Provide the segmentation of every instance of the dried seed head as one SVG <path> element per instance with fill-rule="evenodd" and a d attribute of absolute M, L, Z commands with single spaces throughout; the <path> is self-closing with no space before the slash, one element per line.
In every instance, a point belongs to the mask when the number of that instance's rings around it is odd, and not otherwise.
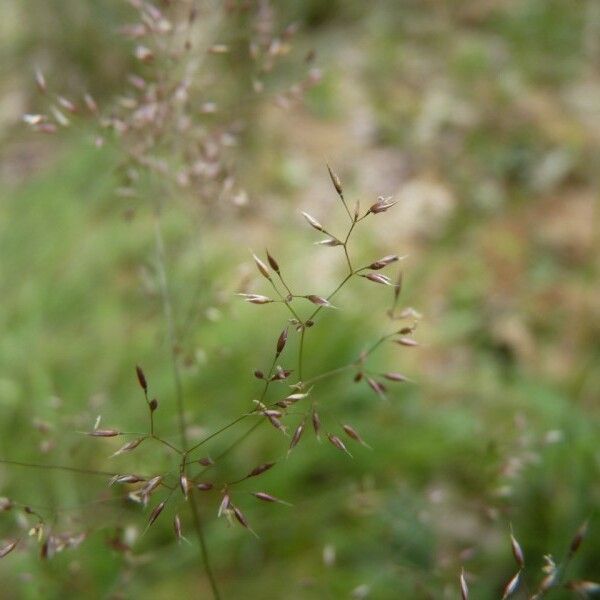
<path fill-rule="evenodd" d="M 173 526 L 176 537 L 178 541 L 182 541 L 180 540 L 183 539 L 181 522 L 180 518 L 178 514 L 176 514 L 174 518 Z"/>
<path fill-rule="evenodd" d="M 110 456 L 114 457 L 119 455 L 133 450 L 139 446 L 146 438 L 142 437 L 133 440 L 125 444 L 114 453 Z"/>
<path fill-rule="evenodd" d="M 267 493 L 263 492 L 252 492 L 252 495 L 261 500 L 265 502 L 274 503 L 279 503 L 288 506 L 292 506 L 291 504 L 280 499 Z"/>
<path fill-rule="evenodd" d="M 136 372 L 139 384 L 145 393 L 147 393 L 148 389 L 148 387 L 147 380 L 143 371 L 141 367 L 140 366 L 136 366 Z"/>
<path fill-rule="evenodd" d="M 388 255 L 370 264 L 369 268 L 374 270 L 378 270 L 383 268 L 390 264 L 399 260 L 399 257 L 396 255 Z"/>
<path fill-rule="evenodd" d="M 3 545 L 0 546 L 0 559 L 4 558 L 6 556 L 15 549 L 19 542 L 19 540 L 14 540 L 8 542 Z"/>
<path fill-rule="evenodd" d="M 302 210 L 302 214 L 306 220 L 312 227 L 318 231 L 324 232 L 325 231 L 322 225 L 313 217 L 307 213 L 303 211 Z"/>
<path fill-rule="evenodd" d="M 272 299 L 266 296 L 258 294 L 251 294 L 241 293 L 236 295 L 244 298 L 244 301 L 255 304 L 263 304 L 272 303 L 273 301 Z"/>
<path fill-rule="evenodd" d="M 114 437 L 120 435 L 120 433 L 118 430 L 110 429 L 96 429 L 90 432 L 87 432 L 87 435 L 94 437 Z"/>
<path fill-rule="evenodd" d="M 322 297 L 315 295 L 306 295 L 308 296 L 303 296 L 311 302 L 316 305 L 325 307 L 330 308 L 335 308 L 328 300 Z"/>
<path fill-rule="evenodd" d="M 377 202 L 370 207 L 367 214 L 370 213 L 374 214 L 378 214 L 386 211 L 390 208 L 396 204 L 396 202 L 392 201 L 390 196 L 387 198 L 379 197 Z"/>
<path fill-rule="evenodd" d="M 230 499 L 229 494 L 225 493 L 222 498 L 221 503 L 220 503 L 217 515 L 218 517 L 222 516 L 229 507 L 230 505 Z"/>
<path fill-rule="evenodd" d="M 189 489 L 189 481 L 187 477 L 183 472 L 180 476 L 179 480 L 179 484 L 182 491 L 183 495 L 186 500 L 188 499 Z"/>
<path fill-rule="evenodd" d="M 520 580 L 521 571 L 519 570 L 511 579 L 506 585 L 503 591 L 502 600 L 505 600 L 515 593 L 519 586 Z"/>
<path fill-rule="evenodd" d="M 319 241 L 314 243 L 317 245 L 330 247 L 334 247 L 338 246 L 343 245 L 343 242 L 342 242 L 336 238 L 332 237 Z"/>
<path fill-rule="evenodd" d="M 269 253 L 267 249 L 266 251 L 268 262 L 271 267 L 275 272 L 279 274 L 280 270 L 279 266 L 277 262 L 270 253 Z"/>
<path fill-rule="evenodd" d="M 370 273 L 366 274 L 361 274 L 360 276 L 365 278 L 373 282 L 385 285 L 392 285 L 390 278 L 382 274 L 374 273 Z"/>
<path fill-rule="evenodd" d="M 575 554 L 578 550 L 581 544 L 587 533 L 589 523 L 587 519 L 578 529 L 570 544 L 570 553 Z"/>
<path fill-rule="evenodd" d="M 242 512 L 237 506 L 233 506 L 233 512 L 236 519 L 243 527 L 251 531 L 252 531 L 247 520 L 245 516 Z"/>
<path fill-rule="evenodd" d="M 315 408 L 313 407 L 311 418 L 314 431 L 318 439 L 320 439 L 320 433 L 321 425 L 320 418 Z"/>
<path fill-rule="evenodd" d="M 464 569 L 461 570 L 460 578 L 460 582 L 461 596 L 462 600 L 468 600 L 469 594 L 469 592 L 465 576 Z"/>
<path fill-rule="evenodd" d="M 334 187 L 339 196 L 342 197 L 343 195 L 343 191 L 340 179 L 339 178 L 335 172 L 334 173 L 328 164 L 327 166 L 328 172 Z"/>
<path fill-rule="evenodd" d="M 109 480 L 109 487 L 116 483 L 123 484 L 129 484 L 138 483 L 144 481 L 142 477 L 132 474 L 120 475 L 118 474 L 114 476 Z"/>
<path fill-rule="evenodd" d="M 512 552 L 518 567 L 521 569 L 525 566 L 524 554 L 520 545 L 512 533 L 511 533 L 510 537 L 511 541 L 511 546 Z"/>
<path fill-rule="evenodd" d="M 295 430 L 291 440 L 288 452 L 292 450 L 299 442 L 303 434 L 304 430 L 304 421 L 297 426 L 296 430 Z"/>
<path fill-rule="evenodd" d="M 394 340 L 397 344 L 408 347 L 414 347 L 419 345 L 419 343 L 414 340 L 414 339 L 406 337 L 401 337 L 396 340 Z"/>
<path fill-rule="evenodd" d="M 345 423 L 342 427 L 345 433 L 352 439 L 364 446 L 370 449 L 370 446 L 366 443 L 355 429 L 351 426 Z"/>
<path fill-rule="evenodd" d="M 352 455 L 347 449 L 345 445 L 339 437 L 333 434 L 329 433 L 327 436 L 332 445 L 336 447 L 339 450 L 345 453 L 349 456 L 352 457 Z"/>
<path fill-rule="evenodd" d="M 285 347 L 287 341 L 288 335 L 288 330 L 286 327 L 281 333 L 278 339 L 276 347 L 276 351 L 277 357 L 282 352 Z"/>
<path fill-rule="evenodd" d="M 213 484 L 209 482 L 199 482 L 195 484 L 197 489 L 200 491 L 208 491 L 212 489 L 213 488 Z"/>
<path fill-rule="evenodd" d="M 141 491 L 144 495 L 148 496 L 159 486 L 162 481 L 162 476 L 155 476 L 148 481 Z"/>
<path fill-rule="evenodd" d="M 372 388 L 375 393 L 382 397 L 385 397 L 385 393 L 386 389 L 384 385 L 380 382 L 377 381 L 370 377 L 366 377 L 367 382 L 370 387 Z"/>
<path fill-rule="evenodd" d="M 150 515 L 148 523 L 148 526 L 150 526 L 154 523 L 165 507 L 166 501 L 162 501 L 153 509 Z"/>
<path fill-rule="evenodd" d="M 393 372 L 389 372 L 382 375 L 385 378 L 391 381 L 398 382 L 404 382 L 408 381 L 407 377 L 399 373 Z"/>
<path fill-rule="evenodd" d="M 259 258 L 254 254 L 253 253 L 253 257 L 257 267 L 259 271 L 266 279 L 271 280 L 271 276 L 269 272 L 268 266 Z"/>
<path fill-rule="evenodd" d="M 270 463 L 265 463 L 258 466 L 253 469 L 247 476 L 247 477 L 251 477 L 258 476 L 262 474 L 272 468 L 276 463 L 272 462 Z"/>

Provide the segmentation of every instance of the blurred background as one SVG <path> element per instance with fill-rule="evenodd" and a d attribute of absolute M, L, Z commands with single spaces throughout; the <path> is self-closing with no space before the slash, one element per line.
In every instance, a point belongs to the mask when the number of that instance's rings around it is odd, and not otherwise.
<path fill-rule="evenodd" d="M 345 373 L 315 388 L 326 430 L 350 422 L 374 450 L 348 442 L 353 461 L 308 433 L 286 460 L 287 440 L 266 427 L 247 439 L 217 470 L 217 478 L 234 479 L 261 462 L 280 461 L 254 485 L 242 484 L 239 503 L 259 538 L 215 518 L 220 497 L 211 491 L 200 501 L 214 564 L 225 598 L 459 598 L 458 575 L 464 566 L 472 598 L 498 598 L 516 569 L 509 545 L 511 526 L 527 557 L 519 598 L 529 597 L 540 581 L 546 553 L 561 561 L 578 526 L 590 517 L 590 533 L 569 568 L 569 579 L 600 579 L 600 436 L 600 301 L 597 212 L 600 174 L 600 4 L 594 0 L 312 1 L 200 3 L 189 50 L 203 57 L 183 74 L 193 82 L 180 95 L 192 110 L 140 116 L 132 137 L 123 125 L 140 106 L 131 89 L 146 87 L 154 76 L 181 76 L 168 60 L 135 30 L 141 3 L 82 0 L 5 0 L 0 28 L 0 297 L 0 459 L 113 471 L 153 471 L 177 466 L 161 448 L 141 447 L 135 454 L 108 459 L 120 443 L 81 436 L 101 414 L 103 426 L 138 432 L 146 426 L 146 408 L 133 371 L 141 363 L 160 405 L 156 421 L 167 440 L 177 438 L 172 374 L 156 268 L 154 217 L 159 206 L 178 338 L 177 353 L 194 440 L 245 412 L 262 390 L 251 371 L 268 369 L 286 314 L 280 306 L 251 306 L 234 298 L 237 290 L 269 293 L 249 257 L 268 245 L 296 289 L 325 296 L 345 273 L 341 251 L 312 245 L 320 239 L 299 214 L 304 209 L 335 231 L 342 231 L 345 215 L 324 167 L 329 162 L 340 175 L 348 201 L 368 208 L 380 195 L 398 200 L 394 209 L 365 221 L 352 246 L 358 264 L 389 254 L 406 254 L 401 304 L 422 314 L 415 336 L 420 347 L 382 346 L 372 360 L 374 372 L 400 371 L 413 382 L 390 386 L 387 402 Z M 0 512 L 0 539 L 23 538 L 16 550 L 1 560 L 2 598 L 209 598 L 190 526 L 182 524 L 191 544 L 175 542 L 171 508 L 142 536 L 148 514 L 106 486 L 106 477 L 0 464 L 0 495 L 40 510 L 51 530 L 87 533 L 85 542 L 44 562 L 27 530 L 36 521 L 16 510 Z M 392 296 L 384 286 L 354 281 L 307 336 L 306 372 L 313 375 L 343 365 L 392 327 L 385 317 Z M 159 2 L 146 19 L 176 23 L 189 4 Z M 83 93 L 92 93 L 105 121 L 75 112 L 55 94 L 83 105 Z M 292 503 L 293 507 L 258 504 L 246 491 L 265 490 Z M 242 427 L 214 440 L 206 449 L 215 456 L 244 431 Z M 149 167 L 140 157 L 149 145 L 158 157 Z M 282 366 L 295 365 L 293 350 Z M 550 597 L 573 597 L 562 589 Z"/>

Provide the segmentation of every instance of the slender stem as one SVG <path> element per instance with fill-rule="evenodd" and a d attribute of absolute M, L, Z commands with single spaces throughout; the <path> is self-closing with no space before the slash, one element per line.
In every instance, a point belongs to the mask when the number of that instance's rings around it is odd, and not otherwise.
<path fill-rule="evenodd" d="M 203 565 L 209 581 L 214 599 L 219 600 L 221 598 L 218 586 L 211 566 L 209 553 L 198 508 L 195 499 L 195 490 L 193 487 L 190 491 L 189 505 L 195 530 L 196 530 L 200 545 Z"/>
<path fill-rule="evenodd" d="M 303 363 L 304 345 L 306 326 L 302 325 L 299 344 L 298 359 L 298 378 L 301 383 L 303 376 Z"/>
<path fill-rule="evenodd" d="M 101 476 L 107 476 L 111 477 L 116 475 L 116 473 L 97 470 L 86 469 L 75 467 L 50 464 L 43 464 L 9 460 L 5 459 L 0 459 L 0 464 L 4 464 L 29 468 L 60 470 L 85 474 Z"/>
<path fill-rule="evenodd" d="M 164 313 L 168 331 L 173 378 L 174 379 L 181 444 L 183 448 L 182 471 L 188 477 L 186 460 L 188 444 L 184 407 L 183 389 L 179 367 L 176 354 L 176 336 L 173 311 L 166 273 L 164 245 L 160 223 L 160 215 L 157 213 L 155 223 L 157 259 Z M 211 565 L 209 553 L 204 534 L 203 526 L 198 507 L 194 499 L 194 492 L 192 491 L 189 504 L 195 531 L 200 545 L 203 568 L 209 581 L 214 599 L 219 600 L 220 594 Z"/>
<path fill-rule="evenodd" d="M 160 215 L 157 214 L 155 222 L 156 247 L 158 272 L 162 298 L 164 314 L 168 332 L 172 371 L 175 387 L 175 392 L 181 442 L 183 447 L 187 448 L 187 434 L 185 424 L 185 420 L 183 400 L 183 391 L 180 372 L 176 354 L 176 337 L 171 298 L 166 273 L 164 243 L 160 223 Z"/>

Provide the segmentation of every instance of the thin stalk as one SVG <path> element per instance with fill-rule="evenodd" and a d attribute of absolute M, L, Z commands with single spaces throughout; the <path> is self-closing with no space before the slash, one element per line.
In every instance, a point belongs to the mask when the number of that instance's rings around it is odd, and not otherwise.
<path fill-rule="evenodd" d="M 176 336 L 173 310 L 166 272 L 164 242 L 160 225 L 160 215 L 156 214 L 155 225 L 156 248 L 158 269 L 163 303 L 163 307 L 168 334 L 173 377 L 175 385 L 175 391 L 181 443 L 184 453 L 184 459 L 182 463 L 183 472 L 187 475 L 187 466 L 185 461 L 188 445 L 184 406 L 183 389 L 179 367 L 176 354 Z M 192 491 L 189 504 L 195 531 L 200 544 L 202 564 L 211 587 L 214 600 L 220 600 L 220 594 L 211 565 L 209 553 L 204 534 L 203 526 L 199 511 Z"/>

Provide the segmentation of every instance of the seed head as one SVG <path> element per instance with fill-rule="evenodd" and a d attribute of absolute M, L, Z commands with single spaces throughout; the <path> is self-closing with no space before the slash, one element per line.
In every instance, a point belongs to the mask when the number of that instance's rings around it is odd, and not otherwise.
<path fill-rule="evenodd" d="M 378 270 L 383 268 L 394 262 L 398 261 L 399 257 L 396 255 L 388 255 L 370 264 L 369 268 L 373 270 Z"/>
<path fill-rule="evenodd" d="M 15 540 L 8 542 L 1 546 L 0 547 L 0 559 L 5 557 L 6 556 L 15 549 L 19 542 L 19 540 Z"/>
<path fill-rule="evenodd" d="M 321 306 L 328 308 L 335 308 L 328 300 L 322 297 L 315 295 L 306 295 L 308 296 L 303 296 L 307 299 L 312 303 L 316 305 Z"/>
<path fill-rule="evenodd" d="M 469 592 L 465 576 L 464 569 L 461 570 L 460 578 L 460 582 L 461 596 L 462 600 L 468 600 L 469 594 Z"/>
<path fill-rule="evenodd" d="M 520 579 L 521 571 L 519 570 L 511 579 L 506 585 L 503 592 L 502 600 L 505 600 L 515 593 L 518 588 L 520 583 Z"/>
<path fill-rule="evenodd" d="M 348 451 L 345 445 L 339 437 L 333 434 L 329 433 L 327 436 L 332 445 L 336 447 L 339 450 L 347 454 L 352 458 L 352 454 Z"/>
<path fill-rule="evenodd" d="M 140 366 L 136 366 L 136 372 L 139 384 L 146 394 L 148 390 L 148 386 L 146 378 L 144 373 L 141 367 Z"/>
<path fill-rule="evenodd" d="M 303 211 L 302 210 L 302 214 L 307 221 L 312 227 L 318 231 L 324 232 L 324 229 L 322 225 L 313 217 L 307 213 Z"/>
<path fill-rule="evenodd" d="M 270 463 L 265 463 L 258 466 L 253 469 L 247 476 L 247 477 L 251 477 L 258 476 L 262 474 L 272 468 L 276 463 L 272 462 Z"/>
<path fill-rule="evenodd" d="M 271 267 L 275 272 L 279 274 L 280 270 L 279 266 L 277 262 L 270 253 L 269 253 L 267 249 L 266 251 L 268 262 Z"/>
<path fill-rule="evenodd" d="M 266 279 L 271 280 L 271 276 L 269 272 L 268 266 L 259 258 L 254 254 L 253 253 L 253 257 L 257 267 L 259 271 Z"/>
<path fill-rule="evenodd" d="M 150 526 L 154 523 L 165 507 L 166 501 L 162 501 L 153 509 L 150 515 L 148 523 L 148 526 Z"/>
<path fill-rule="evenodd" d="M 276 348 L 276 352 L 277 356 L 282 352 L 285 347 L 287 340 L 288 334 L 288 330 L 286 327 L 281 333 L 278 339 Z"/>
<path fill-rule="evenodd" d="M 339 196 L 342 197 L 343 195 L 343 191 L 342 187 L 341 182 L 337 174 L 333 171 L 332 170 L 328 164 L 327 166 L 328 172 L 334 187 Z"/>

